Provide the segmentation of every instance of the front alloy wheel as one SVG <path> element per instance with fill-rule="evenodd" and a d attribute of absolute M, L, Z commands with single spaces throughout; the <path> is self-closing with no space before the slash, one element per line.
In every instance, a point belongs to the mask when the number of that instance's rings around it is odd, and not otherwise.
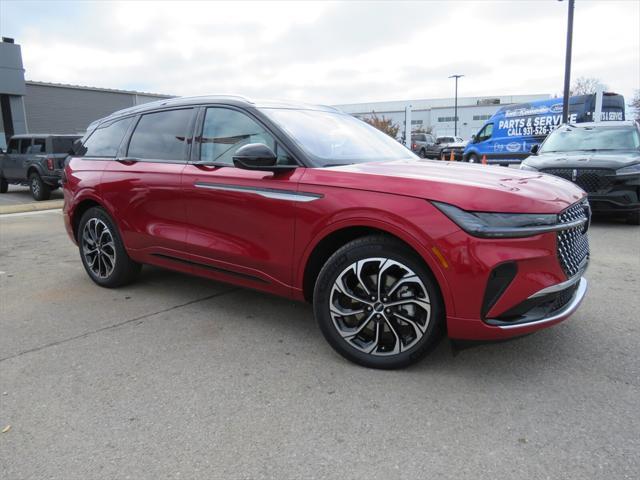
<path fill-rule="evenodd" d="M 394 355 L 409 349 L 421 339 L 429 324 L 431 313 L 430 299 L 425 287 L 419 277 L 407 266 L 388 258 L 366 258 L 357 261 L 342 271 L 333 284 L 330 299 L 330 313 L 334 326 L 345 341 L 358 350 L 371 355 Z"/>
<path fill-rule="evenodd" d="M 441 336 L 443 320 L 443 309 L 439 293 L 432 275 L 422 260 L 405 245 L 391 237 L 376 235 L 355 240 L 338 250 L 326 263 L 319 275 L 314 292 L 314 311 L 320 327 L 325 337 L 336 351 L 348 359 L 365 366 L 376 368 L 400 368 L 415 362 L 430 350 Z"/>

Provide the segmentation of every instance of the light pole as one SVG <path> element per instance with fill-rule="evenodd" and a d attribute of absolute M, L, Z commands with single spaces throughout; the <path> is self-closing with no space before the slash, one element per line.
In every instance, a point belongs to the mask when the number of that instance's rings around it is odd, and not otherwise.
<path fill-rule="evenodd" d="M 464 76 L 464 75 L 459 74 L 455 74 L 448 77 L 449 78 L 455 78 L 455 90 L 454 111 L 454 136 L 457 136 L 457 124 L 458 118 L 457 111 L 458 89 L 458 79 Z"/>
<path fill-rule="evenodd" d="M 566 49 L 565 68 L 564 85 L 563 102 L 562 123 L 564 124 L 568 123 L 569 105 L 570 75 L 571 66 L 572 44 L 573 21 L 574 13 L 574 0 L 568 0 L 568 13 L 567 36 Z"/>

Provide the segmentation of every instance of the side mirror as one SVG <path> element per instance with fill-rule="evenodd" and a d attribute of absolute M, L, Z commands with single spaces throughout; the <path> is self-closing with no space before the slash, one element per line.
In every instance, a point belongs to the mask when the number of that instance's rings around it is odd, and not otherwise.
<path fill-rule="evenodd" d="M 471 137 L 471 143 L 475 143 L 476 139 L 476 135 L 474 134 L 472 134 Z"/>
<path fill-rule="evenodd" d="M 277 157 L 271 148 L 264 144 L 258 143 L 251 143 L 243 146 L 236 151 L 233 157 L 233 162 L 236 168 L 249 170 L 270 171 L 274 172 L 294 169 L 295 165 L 277 165 Z"/>
<path fill-rule="evenodd" d="M 533 155 L 537 155 L 540 148 L 539 144 L 535 144 L 531 147 L 530 152 Z"/>

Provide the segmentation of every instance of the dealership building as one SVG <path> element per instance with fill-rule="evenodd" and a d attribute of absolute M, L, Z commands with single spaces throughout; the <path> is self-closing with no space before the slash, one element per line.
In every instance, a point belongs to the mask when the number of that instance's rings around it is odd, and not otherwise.
<path fill-rule="evenodd" d="M 11 135 L 23 133 L 83 133 L 90 123 L 117 110 L 160 99 L 171 98 L 171 96 L 151 93 L 31 81 L 26 81 L 20 46 L 11 39 L 3 37 L 0 46 L 0 148 L 4 148 Z M 431 131 L 437 135 L 452 135 L 454 131 L 454 98 L 443 98 L 336 105 L 340 109 L 360 118 L 367 118 L 374 114 L 391 119 L 404 132 L 406 106 L 411 106 L 411 130 Z M 458 97 L 458 135 L 468 140 L 501 106 L 550 98 L 548 94 L 531 95 L 490 96 L 484 97 Z"/>
<path fill-rule="evenodd" d="M 455 128 L 455 98 L 440 98 L 438 99 L 424 99 L 336 105 L 340 109 L 357 117 L 365 119 L 374 115 L 388 119 L 400 127 L 399 136 L 405 131 L 405 115 L 406 107 L 411 106 L 411 127 L 412 131 L 418 130 L 429 131 L 437 135 L 453 135 Z M 458 120 L 457 129 L 458 135 L 467 140 L 480 129 L 485 122 L 503 106 L 511 104 L 543 100 L 551 98 L 549 94 L 493 96 L 473 97 L 458 97 Z"/>

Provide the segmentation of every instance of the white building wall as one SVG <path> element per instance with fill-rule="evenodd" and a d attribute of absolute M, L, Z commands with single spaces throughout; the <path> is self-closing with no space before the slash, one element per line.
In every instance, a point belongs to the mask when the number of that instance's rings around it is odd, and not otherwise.
<path fill-rule="evenodd" d="M 390 119 L 400 127 L 400 132 L 404 132 L 404 110 L 407 104 L 412 106 L 412 130 L 425 129 L 431 128 L 434 135 L 454 135 L 454 98 L 444 98 L 442 99 L 425 99 L 377 102 L 356 104 L 334 105 L 345 112 L 361 118 L 370 117 L 375 111 L 376 115 Z M 458 135 L 467 140 L 480 129 L 487 119 L 503 106 L 516 103 L 523 103 L 551 98 L 550 94 L 534 94 L 530 95 L 495 96 L 489 97 L 458 97 Z M 478 104 L 490 100 L 498 100 L 499 103 L 490 105 Z"/>

